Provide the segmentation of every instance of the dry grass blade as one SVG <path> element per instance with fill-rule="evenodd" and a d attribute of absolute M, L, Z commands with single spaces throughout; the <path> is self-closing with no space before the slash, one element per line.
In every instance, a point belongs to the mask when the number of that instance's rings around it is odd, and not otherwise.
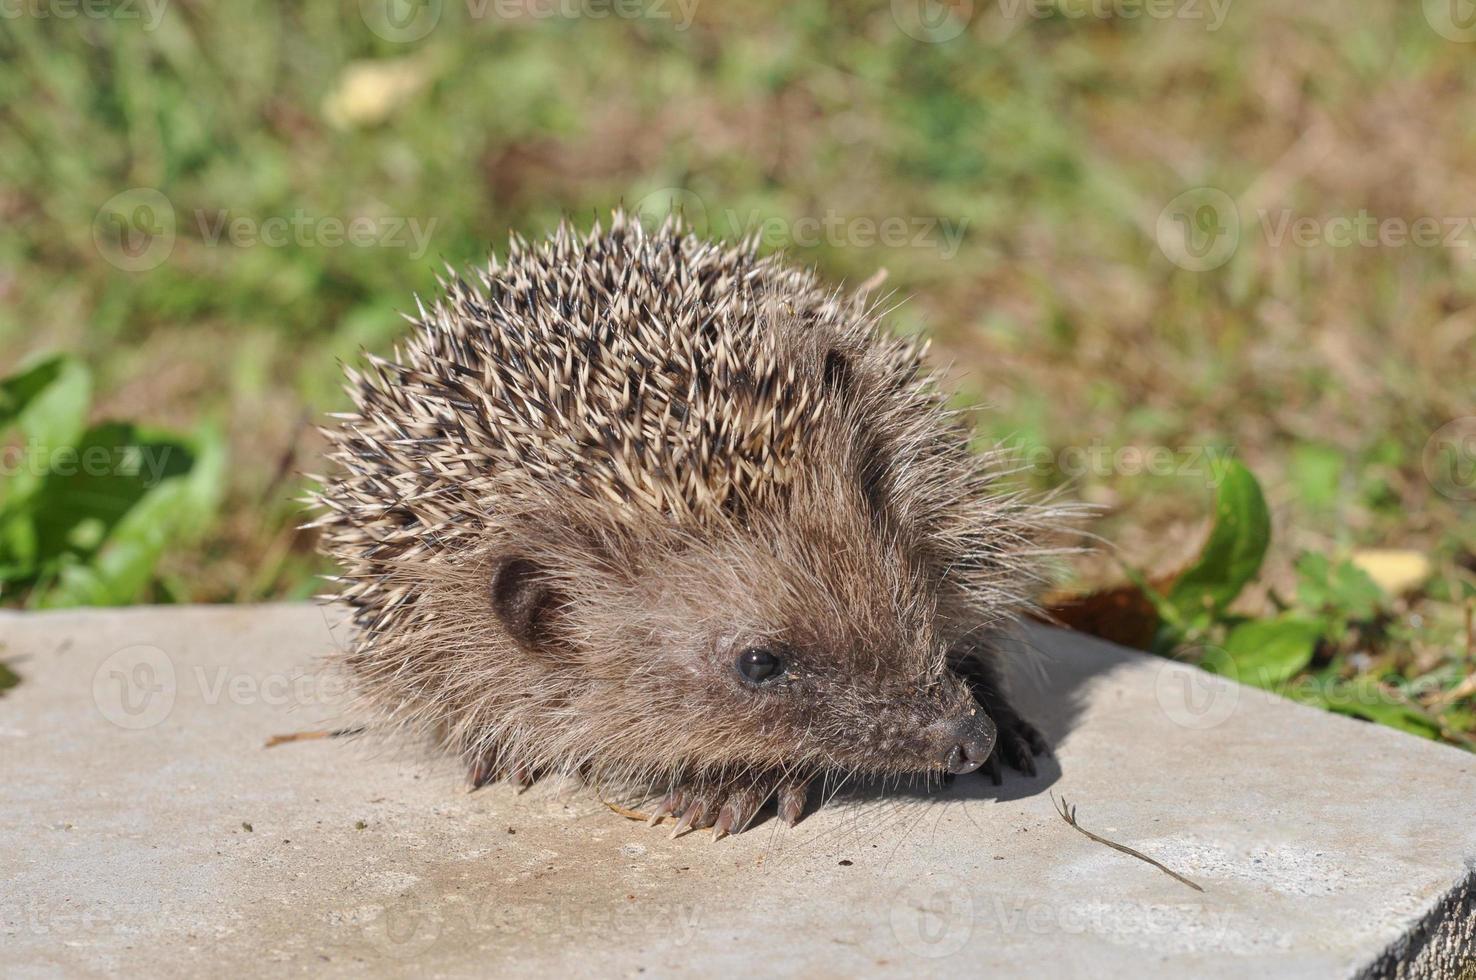
<path fill-rule="evenodd" d="M 1134 849 L 1095 834 L 1079 826 L 1076 820 L 1076 807 L 1068 804 L 1063 796 L 1059 802 L 1051 793 L 1052 801 L 1061 817 L 1069 825 L 1090 839 L 1141 860 L 1155 867 L 1184 884 L 1202 893 L 1204 889 L 1198 884 L 1169 868 L 1160 862 Z"/>
<path fill-rule="evenodd" d="M 634 821 L 646 822 L 650 819 L 647 814 L 631 809 L 624 807 L 606 800 L 600 800 L 604 805 L 613 812 L 627 819 Z"/>

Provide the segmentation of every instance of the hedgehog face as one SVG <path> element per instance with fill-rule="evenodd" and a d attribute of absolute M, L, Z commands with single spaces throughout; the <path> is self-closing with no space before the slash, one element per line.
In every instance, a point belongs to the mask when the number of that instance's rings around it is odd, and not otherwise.
<path fill-rule="evenodd" d="M 882 538 L 872 526 L 852 525 L 845 544 L 813 525 L 798 524 L 791 513 L 782 520 L 735 529 L 671 563 L 668 608 L 687 608 L 669 621 L 665 635 L 678 640 L 665 654 L 679 670 L 674 671 L 693 728 L 730 745 L 734 763 L 755 764 L 765 759 L 876 772 L 917 772 L 982 763 L 993 743 L 993 729 L 964 684 L 946 666 L 946 641 L 936 617 L 937 601 L 927 583 L 914 573 L 904 549 Z M 678 596 L 709 596 L 700 606 Z"/>

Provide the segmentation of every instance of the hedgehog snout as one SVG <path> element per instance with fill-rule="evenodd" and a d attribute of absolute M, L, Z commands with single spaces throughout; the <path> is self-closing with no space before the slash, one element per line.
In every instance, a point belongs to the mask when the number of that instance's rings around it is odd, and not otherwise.
<path fill-rule="evenodd" d="M 934 745 L 937 763 L 951 774 L 965 774 L 977 770 L 989 758 L 996 740 L 996 726 L 983 710 L 975 707 L 969 713 L 939 722 L 930 727 L 929 734 Z"/>

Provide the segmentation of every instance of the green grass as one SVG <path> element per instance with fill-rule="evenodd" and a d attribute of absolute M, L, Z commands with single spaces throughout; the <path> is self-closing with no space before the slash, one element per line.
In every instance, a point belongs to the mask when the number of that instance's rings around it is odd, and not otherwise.
<path fill-rule="evenodd" d="M 882 267 L 906 302 L 894 316 L 898 330 L 930 330 L 988 438 L 1010 438 L 1032 453 L 1041 487 L 1077 476 L 1075 493 L 1106 507 L 1099 531 L 1117 551 L 1076 565 L 1081 584 L 1115 579 L 1118 561 L 1152 572 L 1180 567 L 1198 550 L 1216 482 L 1205 453 L 1235 452 L 1262 480 L 1275 530 L 1260 582 L 1241 597 L 1243 615 L 1275 615 L 1309 553 L 1337 562 L 1367 547 L 1410 549 L 1432 560 L 1429 580 L 1387 601 L 1317 665 L 1346 681 L 1398 682 L 1456 733 L 1476 728 L 1471 692 L 1447 700 L 1472 670 L 1469 630 L 1476 529 L 1460 441 L 1453 460 L 1427 448 L 1443 425 L 1476 414 L 1476 129 L 1476 47 L 1441 37 L 1416 4 L 1234 2 L 1218 31 L 1201 21 L 1075 17 L 1003 18 L 1015 5 L 978 3 L 959 37 L 933 44 L 909 36 L 886 3 L 701 3 L 688 30 L 663 19 L 475 19 L 453 2 L 424 39 L 398 44 L 368 30 L 358 4 L 169 4 L 158 21 L 21 16 L 0 24 L 0 375 L 45 352 L 71 352 L 94 378 L 89 424 L 115 418 L 171 433 L 220 432 L 227 450 L 222 500 L 204 537 L 180 536 L 133 598 L 231 602 L 308 595 L 320 568 L 294 502 L 322 447 L 311 423 L 342 404 L 339 361 L 393 345 L 415 292 L 429 292 L 442 265 L 476 263 L 511 230 L 537 236 L 566 212 L 586 221 L 620 201 L 650 206 L 676 196 L 715 234 L 759 230 L 831 279 L 858 282 Z M 1237 247 L 1222 266 L 1195 272 L 1170 262 L 1158 234 L 1161 212 L 1185 191 L 1208 186 L 1232 198 L 1241 223 Z M 1466 223 L 1464 246 L 1274 244 L 1282 219 L 1358 217 Z M 166 258 L 146 270 L 116 267 L 118 229 L 158 228 L 172 213 L 175 238 Z M 353 219 L 429 230 L 423 254 L 411 238 L 356 246 L 328 240 Z M 217 232 L 222 214 L 262 230 L 277 218 L 290 230 L 281 246 Z M 864 219 L 908 221 L 904 239 L 873 244 Z M 1158 449 L 1174 461 L 1143 473 L 1127 449 Z M 1221 227 L 1230 214 L 1188 210 L 1192 228 Z M 166 207 L 139 211 L 140 198 L 137 187 L 159 191 Z M 801 217 L 838 229 L 807 237 Z"/>

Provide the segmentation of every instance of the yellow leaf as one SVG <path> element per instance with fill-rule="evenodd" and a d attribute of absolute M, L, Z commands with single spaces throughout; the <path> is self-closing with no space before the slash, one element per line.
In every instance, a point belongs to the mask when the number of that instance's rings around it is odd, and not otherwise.
<path fill-rule="evenodd" d="M 1404 595 L 1417 589 L 1429 579 L 1434 567 L 1425 555 L 1417 551 L 1390 549 L 1373 549 L 1354 552 L 1351 562 L 1363 571 L 1387 593 L 1392 596 Z"/>
<path fill-rule="evenodd" d="M 324 99 L 323 112 L 326 119 L 335 126 L 342 128 L 374 125 L 383 121 L 396 109 L 419 91 L 430 79 L 427 61 L 417 58 L 404 58 L 395 60 L 370 60 L 353 62 L 345 68 L 336 88 Z"/>

